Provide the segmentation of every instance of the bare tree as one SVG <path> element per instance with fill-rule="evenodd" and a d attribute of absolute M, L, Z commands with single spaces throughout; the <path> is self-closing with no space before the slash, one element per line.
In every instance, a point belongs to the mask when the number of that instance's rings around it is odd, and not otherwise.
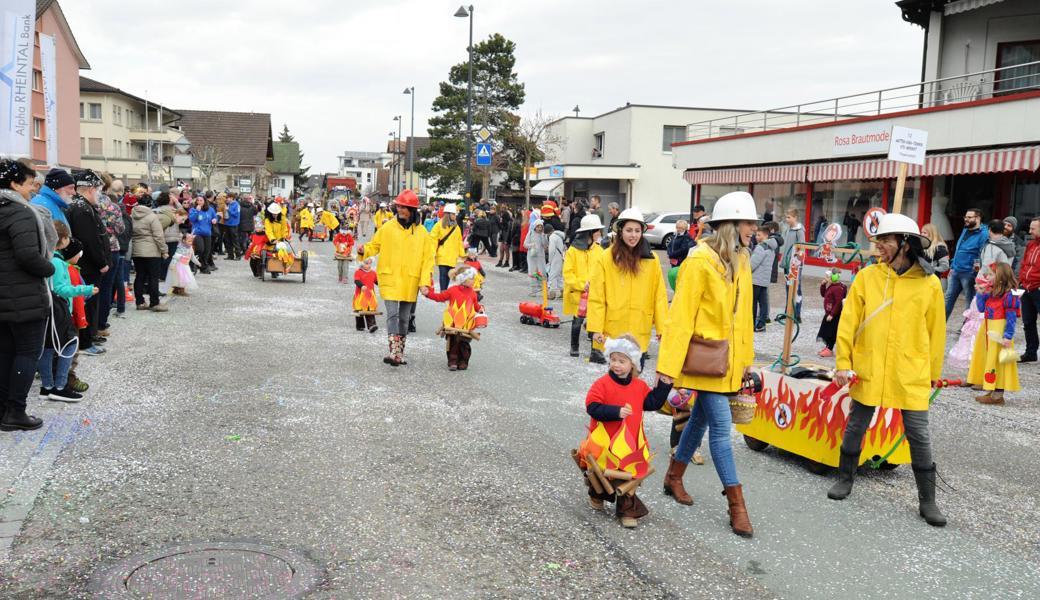
<path fill-rule="evenodd" d="M 220 148 L 210 145 L 199 147 L 193 147 L 192 153 L 197 166 L 201 174 L 206 181 L 206 189 L 211 191 L 212 187 L 211 179 L 221 165 L 225 164 L 224 155 Z"/>
<path fill-rule="evenodd" d="M 544 115 L 540 109 L 533 115 L 522 119 L 510 132 L 510 143 L 523 158 L 525 201 L 525 205 L 529 209 L 531 205 L 530 194 L 530 169 L 533 164 L 543 159 L 562 144 L 562 139 L 551 125 L 558 120 L 555 116 Z"/>

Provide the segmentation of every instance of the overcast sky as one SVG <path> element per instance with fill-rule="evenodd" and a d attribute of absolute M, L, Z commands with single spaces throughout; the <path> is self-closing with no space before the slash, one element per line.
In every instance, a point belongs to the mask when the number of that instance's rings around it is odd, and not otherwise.
<path fill-rule="evenodd" d="M 466 60 L 467 20 L 453 17 L 459 0 L 299 0 L 295 1 L 147 0 L 65 0 L 60 3 L 92 68 L 82 74 L 170 107 L 271 113 L 275 137 L 285 122 L 300 143 L 312 173 L 337 169 L 337 156 L 345 150 L 383 151 L 397 113 L 405 118 L 404 136 L 408 136 L 409 98 L 401 92 L 412 84 L 416 87 L 415 131 L 422 136 L 439 84 L 452 64 Z M 474 36 L 477 41 L 497 31 L 517 43 L 517 72 L 528 93 L 522 113 L 568 114 L 577 103 L 585 116 L 593 116 L 627 103 L 757 109 L 783 106 L 918 81 L 923 30 L 904 22 L 892 0 L 627 0 L 475 0 Z"/>

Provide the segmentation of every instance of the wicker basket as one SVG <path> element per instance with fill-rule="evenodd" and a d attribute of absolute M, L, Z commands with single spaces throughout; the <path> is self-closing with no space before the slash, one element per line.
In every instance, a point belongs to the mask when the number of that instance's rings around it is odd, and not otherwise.
<path fill-rule="evenodd" d="M 744 392 L 742 392 L 730 398 L 729 402 L 732 415 L 732 422 L 735 424 L 745 424 L 749 423 L 753 420 L 756 406 L 756 400 L 755 396 Z"/>

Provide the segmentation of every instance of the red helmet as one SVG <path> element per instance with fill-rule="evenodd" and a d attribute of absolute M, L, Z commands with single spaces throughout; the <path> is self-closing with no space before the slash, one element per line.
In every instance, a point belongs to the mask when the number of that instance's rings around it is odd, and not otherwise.
<path fill-rule="evenodd" d="M 402 206 L 416 209 L 419 208 L 419 199 L 413 190 L 409 189 L 404 189 L 395 200 L 395 204 Z"/>

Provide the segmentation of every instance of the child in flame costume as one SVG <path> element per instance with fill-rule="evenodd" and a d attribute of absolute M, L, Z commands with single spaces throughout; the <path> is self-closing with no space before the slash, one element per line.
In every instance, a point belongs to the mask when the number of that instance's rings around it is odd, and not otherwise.
<path fill-rule="evenodd" d="M 483 310 L 478 299 L 478 294 L 474 288 L 476 279 L 479 275 L 474 268 L 464 265 L 449 271 L 453 285 L 441 292 L 430 291 L 425 295 L 434 301 L 447 303 L 442 322 L 444 328 L 469 332 L 477 327 L 475 316 Z M 462 335 L 445 333 L 447 348 L 448 367 L 450 371 L 466 370 L 472 353 L 470 339 Z"/>
<path fill-rule="evenodd" d="M 339 281 L 342 285 L 347 283 L 348 268 L 353 252 L 353 248 L 355 241 L 354 237 L 348 229 L 344 228 L 337 233 L 332 240 L 335 248 L 334 258 L 337 263 Z"/>
<path fill-rule="evenodd" d="M 378 308 L 378 302 L 375 293 L 375 287 L 378 282 L 378 275 L 372 268 L 373 258 L 365 258 L 354 275 L 355 290 L 352 305 L 355 313 L 375 313 Z M 367 329 L 371 334 L 378 330 L 374 314 L 355 314 L 356 328 L 359 332 Z"/>
<path fill-rule="evenodd" d="M 630 491 L 623 491 L 627 481 L 641 482 L 652 472 L 649 447 L 643 429 L 643 414 L 647 411 L 657 411 L 665 404 L 672 386 L 672 379 L 661 374 L 653 390 L 638 376 L 642 353 L 639 342 L 631 335 L 625 334 L 617 338 L 607 340 L 603 348 L 609 359 L 609 372 L 594 382 L 587 394 L 585 405 L 590 418 L 587 436 L 578 449 L 579 467 L 586 471 L 591 506 L 597 510 L 603 509 L 605 500 L 615 502 L 615 511 L 623 527 L 632 528 L 637 527 L 637 519 L 648 514 L 648 509 L 636 495 L 634 486 Z M 611 484 L 605 487 L 601 476 Z M 596 464 L 589 464 L 588 456 L 594 460 Z"/>

